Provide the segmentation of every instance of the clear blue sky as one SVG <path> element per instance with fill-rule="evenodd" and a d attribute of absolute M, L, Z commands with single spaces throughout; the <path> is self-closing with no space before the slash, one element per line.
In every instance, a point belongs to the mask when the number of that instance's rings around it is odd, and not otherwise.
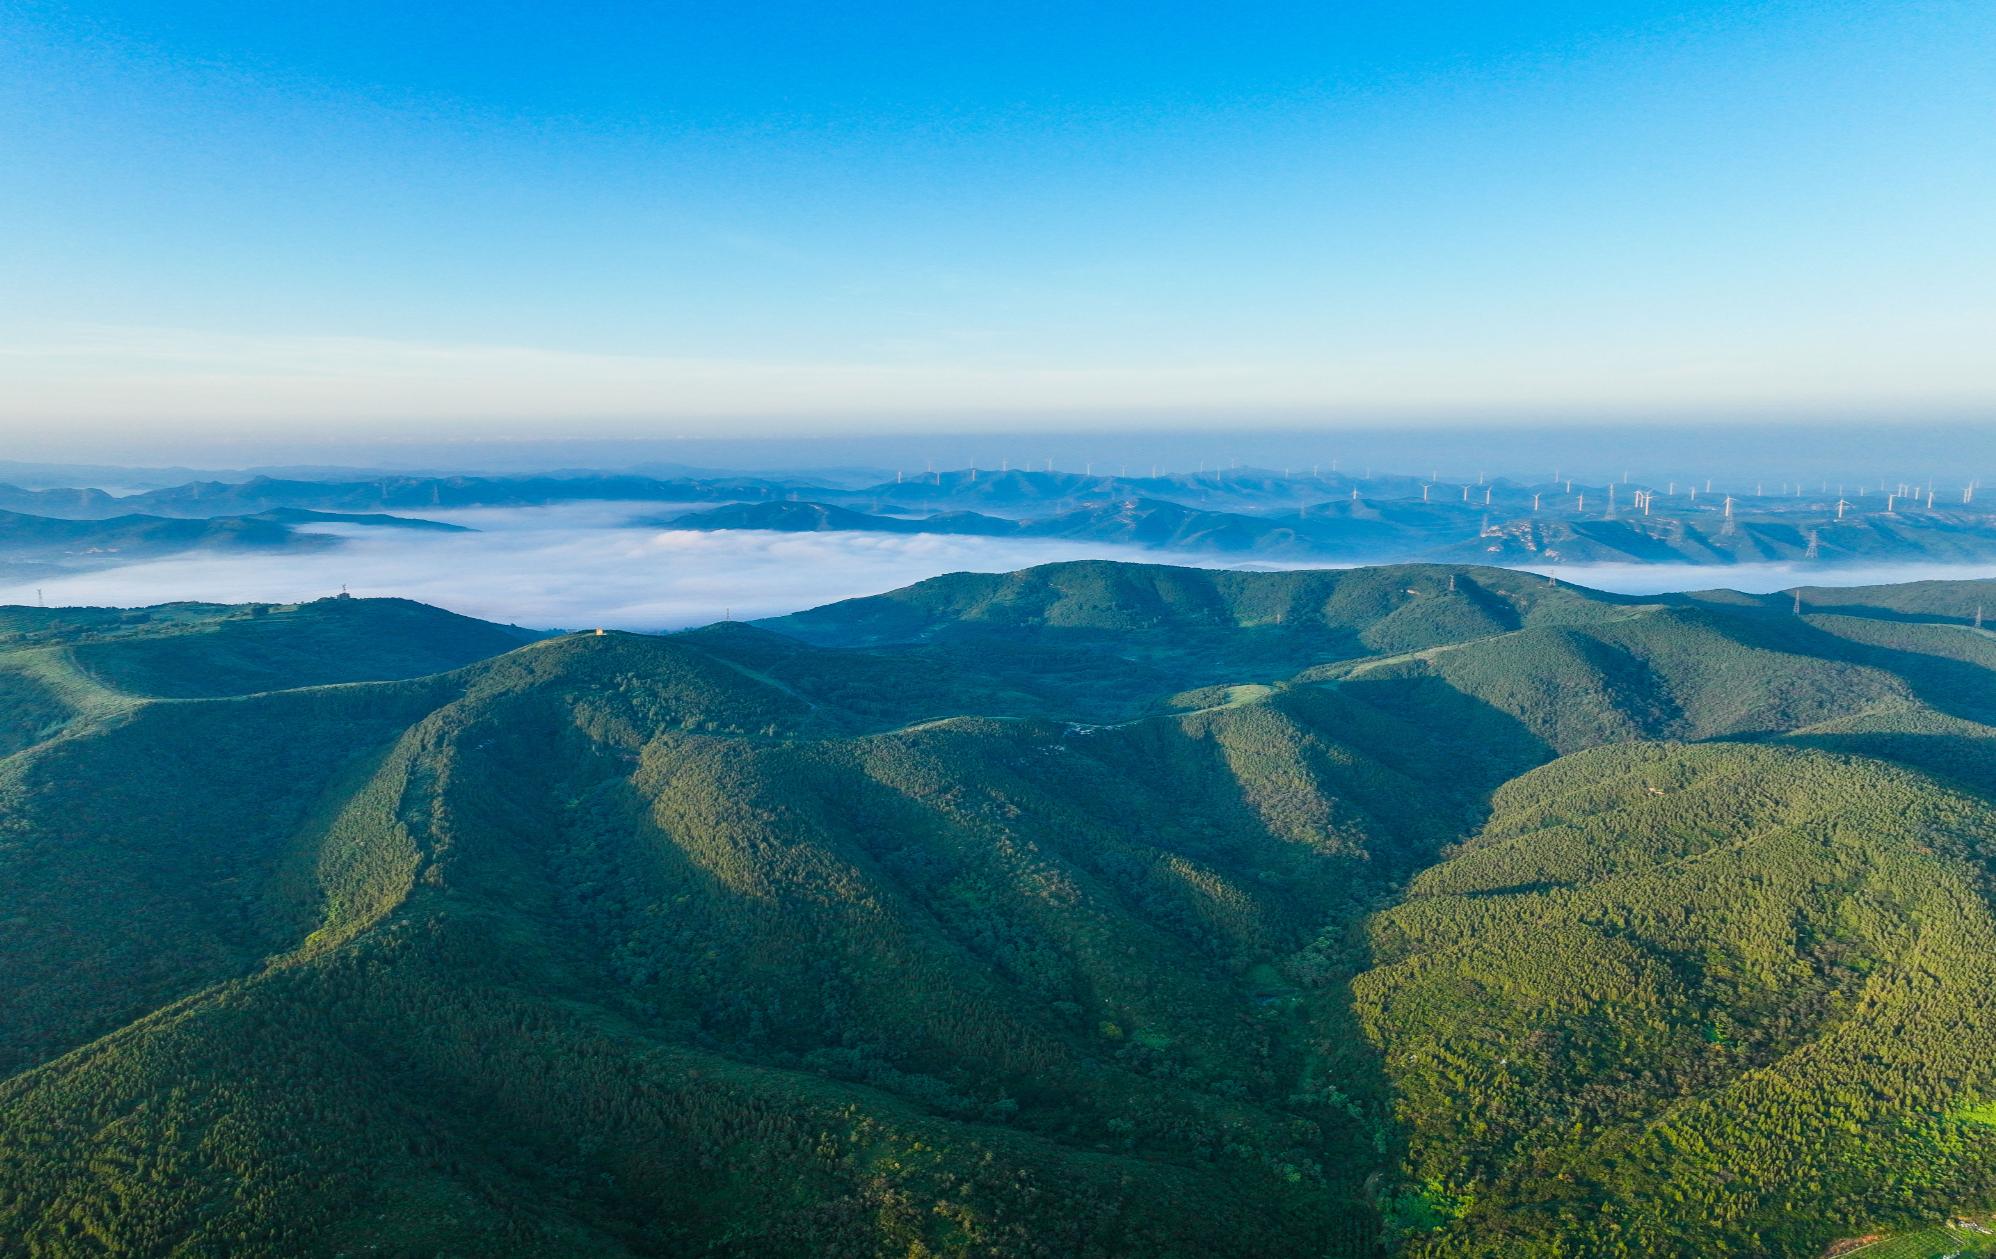
<path fill-rule="evenodd" d="M 53 3 L 0 1 L 0 425 L 30 435 L 115 434 L 173 425 L 220 430 L 462 433 L 801 432 L 936 425 L 1293 422 L 1692 414 L 1975 415 L 1996 404 L 1996 3 L 995 5 Z"/>

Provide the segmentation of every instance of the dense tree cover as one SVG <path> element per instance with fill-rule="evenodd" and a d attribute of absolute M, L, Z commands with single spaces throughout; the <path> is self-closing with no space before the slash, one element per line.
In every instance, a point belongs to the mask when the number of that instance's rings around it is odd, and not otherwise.
<path fill-rule="evenodd" d="M 0 1252 L 34 1255 L 554 1254 L 1153 1255 L 1812 1255 L 1835 1238 L 1996 1202 L 1996 1008 L 1994 638 L 1891 596 L 1801 616 L 1772 600 L 1610 598 L 1518 574 L 1438 567 L 1248 575 L 1094 564 L 952 578 L 758 627 L 542 640 L 394 601 L 326 601 L 297 608 L 0 611 L 0 1003 Z"/>
<path fill-rule="evenodd" d="M 1416 1177 L 1456 1202 L 1461 1217 L 1410 1246 L 1412 1254 L 1809 1254 L 1882 1209 L 1935 1217 L 1996 1191 L 1996 1130 L 1956 1114 L 1996 1092 L 1996 919 L 1988 902 L 1996 816 L 1987 803 L 1874 761 L 1771 748 L 1634 744 L 1570 756 L 1504 787 L 1491 823 L 1455 857 L 1417 877 L 1406 900 L 1371 924 L 1372 968 L 1354 985 L 1363 1020 L 1387 1053 Z"/>

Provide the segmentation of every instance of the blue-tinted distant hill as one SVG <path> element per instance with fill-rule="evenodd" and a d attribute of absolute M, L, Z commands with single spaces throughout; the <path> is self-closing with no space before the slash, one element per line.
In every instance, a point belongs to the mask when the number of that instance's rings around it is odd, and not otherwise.
<path fill-rule="evenodd" d="M 649 477 L 600 474 L 564 477 L 391 476 L 350 482 L 255 477 L 242 481 L 200 481 L 114 498 L 96 491 L 26 490 L 0 485 L 0 508 L 88 518 L 116 513 L 195 517 L 259 513 L 279 507 L 341 512 L 411 511 L 426 508 L 516 507 L 587 501 L 684 502 L 776 497 L 791 492 L 788 484 L 743 478 L 662 480 Z"/>
<path fill-rule="evenodd" d="M 634 517 L 649 524 L 707 530 L 860 531 L 1046 538 L 1222 557 L 1348 563 L 1423 560 L 1506 564 L 1677 563 L 1722 565 L 1768 561 L 1801 563 L 1982 562 L 1996 556 L 1996 520 L 1974 503 L 1972 490 L 1851 491 L 1851 496 L 1783 484 L 1779 493 L 1724 494 L 1689 485 L 1453 483 L 1399 475 L 1284 474 L 1249 470 L 1152 477 L 1098 476 L 1062 472 L 961 470 L 844 489 L 835 477 L 651 476 L 583 473 L 524 477 L 394 476 L 355 480 L 257 478 L 190 483 L 115 499 L 97 490 L 24 490 L 0 485 L 0 510 L 84 520 L 137 512 L 179 518 L 259 514 L 278 508 L 353 513 L 415 513 L 485 507 L 543 507 L 588 502 L 715 504 L 700 511 Z"/>
<path fill-rule="evenodd" d="M 467 532 L 461 525 L 374 513 L 322 512 L 295 508 L 276 508 L 252 515 L 181 518 L 134 514 L 88 519 L 53 518 L 0 511 L 0 564 L 21 571 L 55 572 L 111 566 L 195 550 L 235 553 L 322 549 L 339 545 L 338 538 L 300 526 L 343 524 L 370 528 L 440 533 Z"/>

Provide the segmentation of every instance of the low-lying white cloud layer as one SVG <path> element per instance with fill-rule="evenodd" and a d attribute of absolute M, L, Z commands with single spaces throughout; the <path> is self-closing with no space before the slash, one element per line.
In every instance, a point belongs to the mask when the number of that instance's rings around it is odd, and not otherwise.
<path fill-rule="evenodd" d="M 537 627 L 655 630 L 774 615 L 892 588 L 950 571 L 1000 571 L 1080 557 L 1157 560 L 1155 553 L 1063 542 L 862 533 L 706 532 L 631 526 L 631 505 L 588 504 L 574 507 L 436 513 L 433 517 L 471 525 L 480 532 L 448 534 L 339 525 L 320 527 L 343 538 L 342 546 L 296 553 L 193 553 L 109 569 L 0 586 L 0 603 L 32 603 L 38 587 L 49 605 L 143 605 L 174 601 L 285 602 L 320 597 L 347 587 L 356 596 L 402 596 L 486 619 Z M 645 504 L 645 514 L 671 514 L 657 504 Z"/>
<path fill-rule="evenodd" d="M 357 596 L 403 596 L 486 619 L 541 628 L 675 629 L 720 620 L 765 617 L 894 588 L 950 571 L 1007 571 L 1040 563 L 1087 558 L 1253 568 L 1310 567 L 1314 565 L 1259 562 L 1229 566 L 1221 559 L 1082 542 L 840 532 L 687 531 L 636 525 L 636 518 L 670 516 L 675 508 L 658 504 L 585 503 L 544 508 L 471 510 L 428 514 L 477 529 L 467 534 L 338 525 L 318 527 L 343 539 L 341 547 L 294 553 L 195 553 L 86 573 L 0 585 L 0 603 L 33 603 L 39 593 L 51 605 L 135 606 L 175 601 L 290 602 L 336 593 L 344 586 Z M 1768 564 L 1724 568 L 1683 565 L 1570 565 L 1555 570 L 1562 580 L 1614 591 L 1640 594 L 1721 587 L 1766 593 L 1799 584 L 1842 586 L 1929 579 L 1996 576 L 1996 566 L 1900 565 L 1825 570 L 1804 565 Z"/>

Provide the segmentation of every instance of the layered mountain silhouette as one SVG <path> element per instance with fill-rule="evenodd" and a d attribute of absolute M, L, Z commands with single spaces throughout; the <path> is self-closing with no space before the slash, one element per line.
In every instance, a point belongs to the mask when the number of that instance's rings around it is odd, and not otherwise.
<path fill-rule="evenodd" d="M 129 533 L 144 521 L 156 540 L 150 550 L 125 547 L 126 558 L 209 545 L 185 527 L 186 541 L 174 542 L 165 519 L 286 523 L 272 513 L 316 512 L 361 522 L 464 510 L 628 503 L 634 524 L 684 529 L 865 532 L 1051 539 L 1245 560 L 1363 563 L 1418 561 L 1548 565 L 1604 563 L 1983 563 L 1996 555 L 1996 522 L 1973 502 L 1973 488 L 1884 490 L 1780 485 L 1781 492 L 1731 495 L 1685 484 L 1455 483 L 1406 476 L 1288 475 L 1250 470 L 1146 477 L 965 469 L 866 485 L 835 473 L 777 477 L 584 473 L 507 477 L 405 475 L 328 480 L 259 476 L 239 481 L 195 481 L 118 497 L 97 489 L 1 489 L 0 563 L 51 562 L 34 538 L 81 519 Z M 279 529 L 269 545 L 302 545 L 299 532 Z"/>

